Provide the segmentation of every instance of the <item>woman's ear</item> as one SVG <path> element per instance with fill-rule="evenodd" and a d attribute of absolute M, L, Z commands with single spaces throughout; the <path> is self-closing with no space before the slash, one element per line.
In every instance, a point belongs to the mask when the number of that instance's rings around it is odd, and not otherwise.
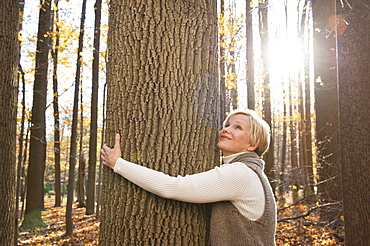
<path fill-rule="evenodd" d="M 258 147 L 258 145 L 253 145 L 252 147 L 252 145 L 248 147 L 247 150 L 252 152 L 256 150 Z"/>

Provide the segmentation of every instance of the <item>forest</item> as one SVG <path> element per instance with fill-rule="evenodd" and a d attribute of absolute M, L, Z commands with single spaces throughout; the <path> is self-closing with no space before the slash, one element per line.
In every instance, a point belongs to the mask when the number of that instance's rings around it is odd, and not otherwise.
<path fill-rule="evenodd" d="M 276 245 L 368 245 L 370 238 L 370 35 L 370 0 L 267 0 L 251 1 L 223 0 L 161 1 L 109 0 L 0 0 L 0 141 L 0 194 L 0 245 L 209 245 L 210 204 L 189 203 L 158 197 L 116 174 L 102 164 L 100 150 L 104 144 L 113 147 L 116 133 L 121 134 L 121 154 L 127 160 L 175 177 L 206 171 L 221 165 L 221 153 L 216 147 L 223 120 L 232 110 L 239 108 L 254 109 L 271 127 L 271 142 L 269 150 L 264 156 L 266 174 L 273 190 L 277 212 Z"/>

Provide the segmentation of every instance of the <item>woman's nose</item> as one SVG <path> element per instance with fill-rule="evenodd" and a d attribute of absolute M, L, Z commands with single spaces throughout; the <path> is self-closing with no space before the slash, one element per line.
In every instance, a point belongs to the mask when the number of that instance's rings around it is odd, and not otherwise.
<path fill-rule="evenodd" d="M 221 130 L 221 132 L 225 132 L 228 133 L 229 131 L 228 132 L 228 127 L 223 127 Z"/>

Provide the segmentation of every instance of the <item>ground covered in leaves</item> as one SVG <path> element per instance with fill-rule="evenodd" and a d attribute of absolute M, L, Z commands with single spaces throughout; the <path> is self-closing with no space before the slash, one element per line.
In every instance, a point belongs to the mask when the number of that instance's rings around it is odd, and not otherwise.
<path fill-rule="evenodd" d="M 45 204 L 45 211 L 42 212 L 43 220 L 49 226 L 46 228 L 41 228 L 29 231 L 20 231 L 18 238 L 18 245 L 98 245 L 99 227 L 99 222 L 94 215 L 85 215 L 85 208 L 77 208 L 77 204 L 73 204 L 73 213 L 74 235 L 71 237 L 65 237 L 66 226 L 65 221 L 65 214 L 66 210 L 65 206 L 57 208 L 53 206 L 54 202 L 48 199 Z"/>
<path fill-rule="evenodd" d="M 85 208 L 77 208 L 75 203 L 73 211 L 74 235 L 71 237 L 65 237 L 65 207 L 55 208 L 52 200 L 47 199 L 45 206 L 45 211 L 42 213 L 44 221 L 49 227 L 28 231 L 19 232 L 18 241 L 18 245 L 98 245 L 99 226 L 99 222 L 94 215 L 85 215 Z M 344 227 L 341 223 L 334 225 L 326 225 L 321 222 L 316 210 L 311 212 L 306 216 L 299 216 L 306 214 L 313 205 L 301 204 L 299 206 L 291 207 L 284 209 L 279 209 L 278 218 L 295 218 L 286 220 L 279 221 L 276 235 L 277 245 L 289 246 L 324 245 L 344 245 Z"/>

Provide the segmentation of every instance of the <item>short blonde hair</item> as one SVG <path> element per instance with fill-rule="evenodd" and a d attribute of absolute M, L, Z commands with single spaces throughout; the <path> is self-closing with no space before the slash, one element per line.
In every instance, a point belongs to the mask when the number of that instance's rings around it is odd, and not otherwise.
<path fill-rule="evenodd" d="M 258 145 L 258 148 L 256 148 L 255 152 L 260 156 L 267 152 L 270 144 L 270 128 L 266 121 L 261 118 L 254 110 L 248 109 L 237 109 L 229 113 L 224 122 L 223 127 L 232 115 L 242 114 L 248 116 L 250 123 L 249 141 L 252 146 Z"/>

